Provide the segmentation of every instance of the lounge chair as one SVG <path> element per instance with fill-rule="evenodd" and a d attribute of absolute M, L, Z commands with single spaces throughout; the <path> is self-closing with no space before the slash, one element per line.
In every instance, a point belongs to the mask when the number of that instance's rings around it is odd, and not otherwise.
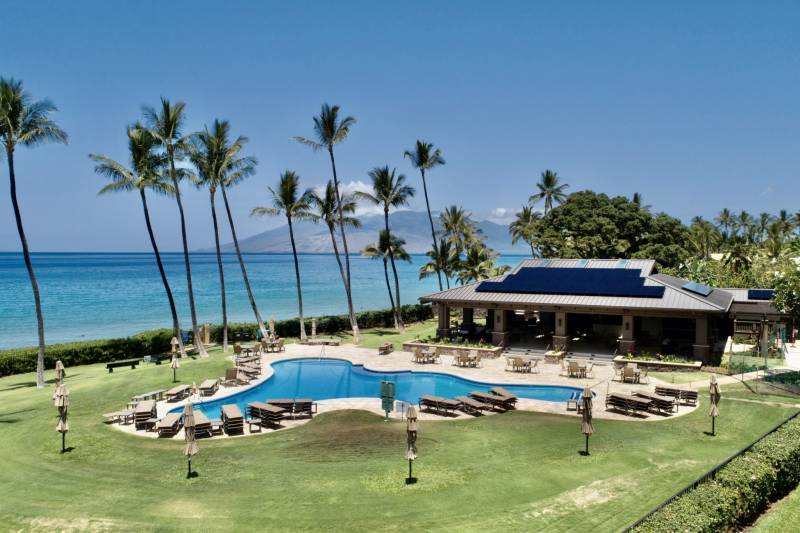
<path fill-rule="evenodd" d="M 187 397 L 191 394 L 191 386 L 184 384 L 182 385 L 178 385 L 168 390 L 165 394 L 167 401 L 178 401 L 183 399 Z"/>
<path fill-rule="evenodd" d="M 269 424 L 276 426 L 280 425 L 280 420 L 282 420 L 287 413 L 286 409 L 282 407 L 261 402 L 252 402 L 248 404 L 248 413 L 251 418 L 256 418 L 260 419 L 261 423 L 260 425 Z"/>
<path fill-rule="evenodd" d="M 652 400 L 638 396 L 620 393 L 609 393 L 606 397 L 606 410 L 610 408 L 624 412 L 626 414 L 646 413 L 652 408 Z"/>
<path fill-rule="evenodd" d="M 490 389 L 490 393 L 505 399 L 503 400 L 512 405 L 517 403 L 518 397 L 502 387 L 497 386 Z"/>
<path fill-rule="evenodd" d="M 194 411 L 195 427 L 195 433 L 198 438 L 207 437 L 211 437 L 213 433 L 212 423 L 202 411 L 196 410 Z"/>
<path fill-rule="evenodd" d="M 475 399 L 464 396 L 458 396 L 454 399 L 460 403 L 460 409 L 466 413 L 476 415 L 480 415 L 484 411 L 492 410 L 492 405 L 475 400 Z"/>
<path fill-rule="evenodd" d="M 385 343 L 378 347 L 378 355 L 387 355 L 393 352 L 394 351 L 394 347 L 392 343 L 388 342 Z"/>
<path fill-rule="evenodd" d="M 237 404 L 224 404 L 221 409 L 221 417 L 223 424 L 223 429 L 225 433 L 229 435 L 234 434 L 242 434 L 244 431 L 244 418 Z"/>
<path fill-rule="evenodd" d="M 442 415 L 453 414 L 460 406 L 460 402 L 455 400 L 451 400 L 436 396 L 430 396 L 426 395 L 419 398 L 418 403 L 420 410 L 425 409 L 435 411 Z"/>
<path fill-rule="evenodd" d="M 164 417 L 157 422 L 155 428 L 159 437 L 173 437 L 181 428 L 182 413 L 167 413 Z"/>
<path fill-rule="evenodd" d="M 677 410 L 677 399 L 673 397 L 660 395 L 653 393 L 638 391 L 633 396 L 644 398 L 651 401 L 651 406 L 654 411 L 670 414 Z"/>
<path fill-rule="evenodd" d="M 207 379 L 202 382 L 199 387 L 200 394 L 203 396 L 210 396 L 216 393 L 218 389 L 219 383 L 219 379 Z"/>
<path fill-rule="evenodd" d="M 505 410 L 513 409 L 513 403 L 509 402 L 507 398 L 486 392 L 480 391 L 472 391 L 469 396 L 478 401 L 490 405 L 494 408 L 498 408 Z"/>
<path fill-rule="evenodd" d="M 250 380 L 243 372 L 239 372 L 238 368 L 227 368 L 225 372 L 225 377 L 220 378 L 223 386 L 230 387 L 248 384 Z"/>
<path fill-rule="evenodd" d="M 136 430 L 143 429 L 147 429 L 151 423 L 150 421 L 156 417 L 156 402 L 153 400 L 144 400 L 137 404 L 134 410 L 134 421 Z"/>
<path fill-rule="evenodd" d="M 313 400 L 304 398 L 302 399 L 293 399 L 295 400 L 286 399 L 268 400 L 267 404 L 275 406 L 283 409 L 294 418 L 296 415 L 306 415 L 313 418 L 313 414 L 317 412 L 317 404 Z"/>

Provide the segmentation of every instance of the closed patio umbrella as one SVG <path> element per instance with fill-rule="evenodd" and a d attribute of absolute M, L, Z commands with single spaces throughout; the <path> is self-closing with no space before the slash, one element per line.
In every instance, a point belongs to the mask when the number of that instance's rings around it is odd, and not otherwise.
<path fill-rule="evenodd" d="M 710 398 L 710 411 L 709 415 L 712 419 L 712 436 L 715 436 L 715 421 L 719 414 L 718 406 L 721 396 L 719 385 L 716 379 L 716 375 L 711 375 L 709 390 Z"/>
<path fill-rule="evenodd" d="M 56 389 L 54 396 L 54 404 L 58 411 L 59 421 L 56 428 L 62 437 L 62 453 L 66 452 L 65 441 L 65 436 L 69 429 L 68 418 L 69 396 L 69 392 L 66 386 L 62 382 Z"/>
<path fill-rule="evenodd" d="M 195 432 L 195 419 L 192 404 L 188 403 L 184 408 L 183 419 L 183 423 L 185 434 L 185 442 L 184 453 L 188 459 L 188 467 L 187 478 L 191 477 L 192 473 L 191 464 L 192 456 L 200 451 L 196 443 Z"/>
<path fill-rule="evenodd" d="M 270 318 L 268 322 L 268 326 L 270 338 L 273 339 L 276 337 L 275 327 L 275 323 L 274 319 Z"/>
<path fill-rule="evenodd" d="M 589 436 L 593 433 L 592 416 L 592 404 L 593 394 L 588 386 L 584 388 L 582 399 L 583 404 L 582 409 L 582 432 L 585 436 L 585 455 L 589 455 Z"/>
<path fill-rule="evenodd" d="M 65 368 L 61 360 L 56 360 L 55 370 L 56 386 L 61 385 L 65 377 Z"/>
<path fill-rule="evenodd" d="M 413 405 L 410 404 L 406 412 L 407 428 L 407 445 L 406 458 L 409 463 L 409 474 L 406 483 L 411 484 L 416 482 L 416 478 L 412 477 L 412 464 L 417 456 L 417 449 L 416 445 L 417 437 L 417 413 Z"/>
<path fill-rule="evenodd" d="M 176 370 L 181 367 L 180 366 L 177 356 L 177 353 L 173 353 L 172 356 L 171 360 L 170 367 L 173 371 L 173 382 L 176 382 Z"/>

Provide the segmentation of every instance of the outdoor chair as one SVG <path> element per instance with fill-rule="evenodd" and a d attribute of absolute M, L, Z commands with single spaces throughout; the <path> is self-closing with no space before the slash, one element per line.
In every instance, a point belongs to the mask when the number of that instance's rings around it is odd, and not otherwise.
<path fill-rule="evenodd" d="M 539 365 L 540 360 L 538 359 L 533 359 L 528 361 L 528 372 L 533 373 L 539 373 L 542 371 L 541 370 L 538 365 Z"/>
<path fill-rule="evenodd" d="M 213 395 L 217 391 L 219 384 L 219 380 L 215 379 L 209 379 L 202 382 L 199 387 L 200 394 L 203 396 L 209 396 Z"/>
<path fill-rule="evenodd" d="M 568 373 L 569 377 L 580 377 L 580 372 L 578 363 L 575 361 L 570 361 L 568 364 Z"/>
<path fill-rule="evenodd" d="M 492 410 L 492 405 L 464 396 L 457 396 L 455 400 L 461 403 L 459 409 L 468 414 L 477 415 L 481 415 L 483 410 L 484 411 Z"/>
<path fill-rule="evenodd" d="M 455 400 L 451 400 L 436 396 L 430 396 L 426 395 L 419 398 L 418 405 L 421 410 L 425 409 L 429 411 L 434 411 L 442 415 L 454 414 L 454 413 L 460 406 L 460 402 Z"/>
<path fill-rule="evenodd" d="M 237 404 L 224 404 L 221 409 L 221 417 L 223 424 L 223 429 L 226 434 L 242 434 L 244 431 L 244 418 Z"/>
<path fill-rule="evenodd" d="M 635 369 L 631 366 L 628 365 L 623 368 L 622 377 L 622 382 L 628 382 L 635 383 Z"/>
<path fill-rule="evenodd" d="M 172 437 L 181 429 L 181 413 L 168 413 L 156 423 L 156 430 L 159 437 Z"/>

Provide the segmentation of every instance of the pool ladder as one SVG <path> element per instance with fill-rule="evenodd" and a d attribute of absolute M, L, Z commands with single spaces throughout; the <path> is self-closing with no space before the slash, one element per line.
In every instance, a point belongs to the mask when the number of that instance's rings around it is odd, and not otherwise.
<path fill-rule="evenodd" d="M 323 344 L 321 347 L 319 358 L 319 360 L 322 360 L 326 355 L 326 345 Z"/>

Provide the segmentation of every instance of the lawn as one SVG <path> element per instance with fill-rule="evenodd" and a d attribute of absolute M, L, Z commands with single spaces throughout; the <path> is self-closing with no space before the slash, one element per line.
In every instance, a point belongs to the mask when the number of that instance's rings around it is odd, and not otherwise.
<path fill-rule="evenodd" d="M 753 533 L 782 533 L 792 531 L 796 531 L 800 522 L 800 489 L 795 489 L 791 494 L 776 504 L 756 522 L 752 529 Z"/>
<path fill-rule="evenodd" d="M 688 385 L 694 382 L 708 381 L 713 373 L 698 371 L 688 372 L 690 371 L 672 372 L 656 371 L 654 372 L 650 372 L 648 375 L 669 383 L 678 384 L 686 384 Z"/>
<path fill-rule="evenodd" d="M 774 402 L 800 404 L 800 395 L 769 384 L 756 380 L 752 380 L 742 383 L 726 384 L 721 387 L 721 392 L 723 397 L 770 402 Z"/>
<path fill-rule="evenodd" d="M 33 374 L 0 378 L 0 523 L 4 530 L 102 529 L 117 530 L 226 530 L 266 528 L 273 530 L 448 530 L 569 531 L 577 529 L 619 530 L 691 480 L 787 416 L 791 409 L 746 402 L 722 400 L 717 438 L 708 436 L 709 422 L 704 406 L 688 416 L 654 423 L 596 420 L 589 458 L 577 454 L 583 443 L 578 418 L 558 415 L 518 412 L 467 420 L 420 423 L 419 457 L 414 466 L 419 483 L 405 486 L 405 424 L 356 411 L 328 413 L 297 429 L 255 437 L 202 442 L 194 463 L 199 477 L 187 480 L 181 442 L 149 439 L 125 434 L 103 424 L 101 413 L 120 408 L 133 394 L 172 385 L 170 366 L 143 365 L 135 370 L 120 369 L 109 375 L 102 364 L 67 368 L 71 396 L 69 452 L 61 456 L 51 386 L 42 390 L 33 387 Z M 177 376 L 185 384 L 222 374 L 229 362 L 215 349 L 209 359 L 184 360 Z M 404 336 L 378 332 L 365 335 L 368 342 L 399 341 Z"/>

